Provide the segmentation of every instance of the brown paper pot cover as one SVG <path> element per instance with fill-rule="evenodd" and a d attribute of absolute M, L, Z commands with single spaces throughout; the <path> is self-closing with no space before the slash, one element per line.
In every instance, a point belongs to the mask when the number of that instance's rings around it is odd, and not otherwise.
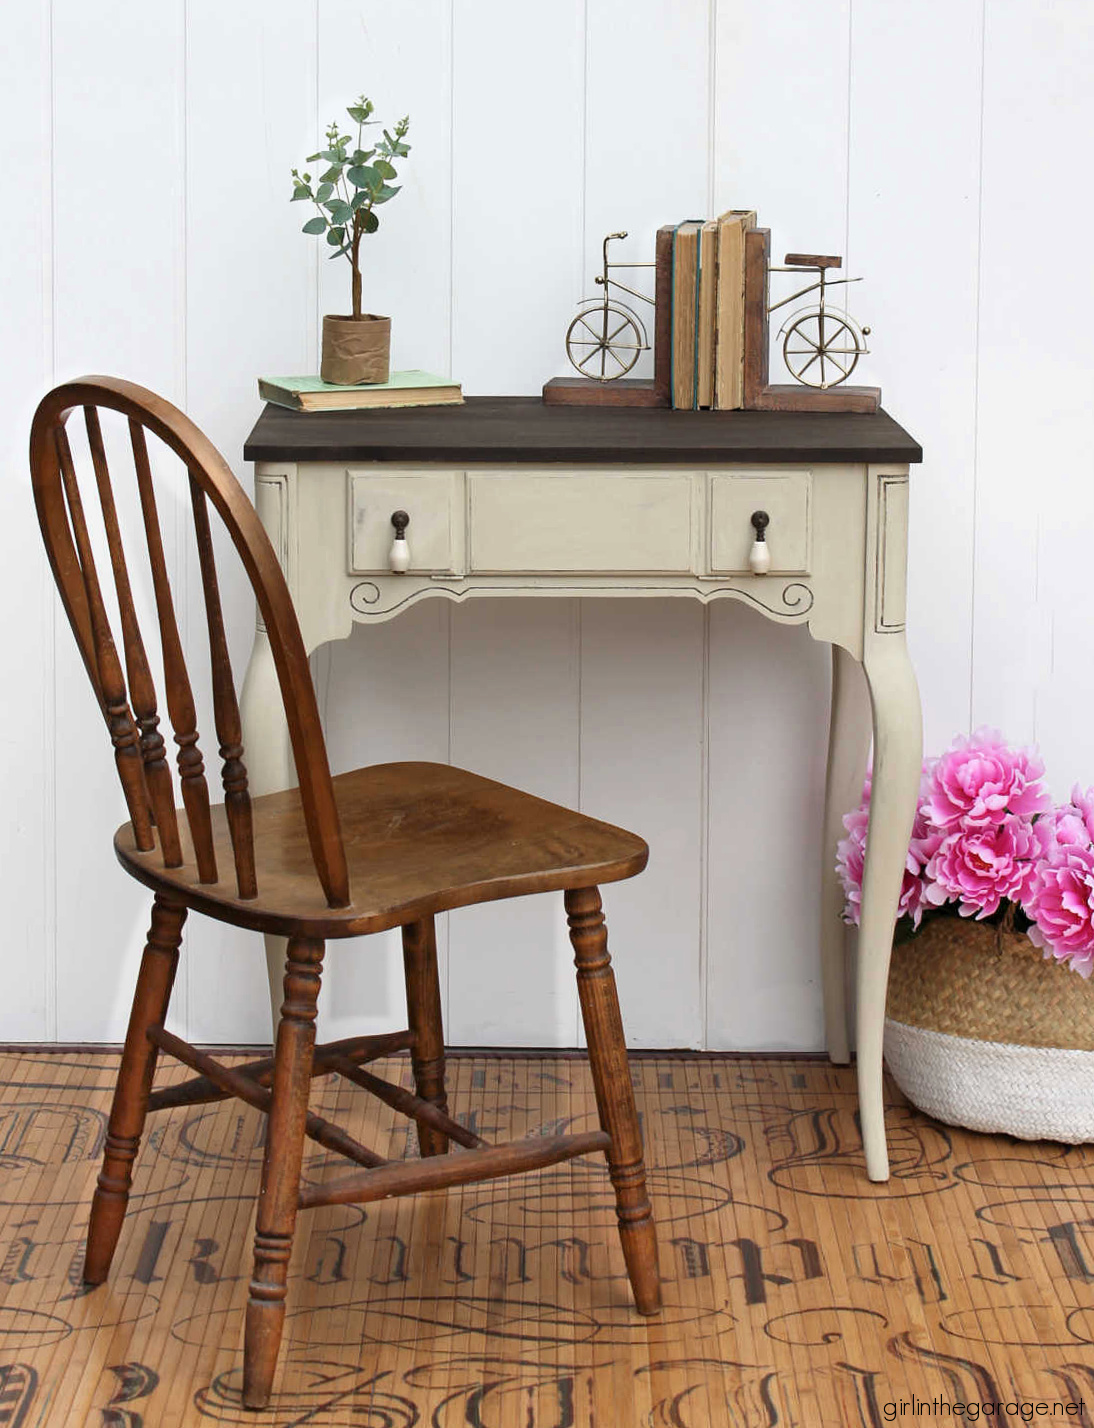
<path fill-rule="evenodd" d="M 1001 1132 L 1027 1139 L 1053 1139 L 1074 1143 L 1094 1140 L 1094 984 L 1035 948 L 1024 933 L 1006 932 L 968 919 L 938 918 L 893 951 L 887 1005 L 885 1052 L 890 1074 L 910 1101 L 937 1119 L 976 1130 Z"/>
<path fill-rule="evenodd" d="M 323 319 L 321 366 L 320 374 L 323 381 L 334 384 L 349 385 L 386 382 L 389 377 L 391 318 L 366 313 L 360 320 L 342 315 L 325 315 Z"/>

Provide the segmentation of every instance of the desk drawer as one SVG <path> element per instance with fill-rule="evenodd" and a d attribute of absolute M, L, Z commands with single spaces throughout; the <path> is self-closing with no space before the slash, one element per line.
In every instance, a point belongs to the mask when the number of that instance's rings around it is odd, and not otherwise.
<path fill-rule="evenodd" d="M 687 573 L 693 570 L 693 475 L 686 473 L 626 472 L 611 474 L 588 471 L 580 473 L 481 472 L 468 474 L 469 571 L 476 573 Z"/>
<path fill-rule="evenodd" d="M 392 512 L 403 509 L 411 518 L 405 535 L 410 549 L 411 570 L 417 573 L 452 573 L 458 569 L 459 483 L 455 472 L 378 471 L 349 470 L 348 475 L 349 522 L 349 569 L 351 573 L 384 573 L 389 571 L 389 554 L 395 532 L 391 523 Z"/>
<path fill-rule="evenodd" d="M 749 553 L 756 535 L 750 517 L 758 510 L 766 511 L 770 519 L 766 531 L 772 574 L 810 574 L 812 473 L 808 470 L 784 471 L 713 473 L 710 478 L 709 535 L 709 571 L 714 575 L 750 574 Z"/>

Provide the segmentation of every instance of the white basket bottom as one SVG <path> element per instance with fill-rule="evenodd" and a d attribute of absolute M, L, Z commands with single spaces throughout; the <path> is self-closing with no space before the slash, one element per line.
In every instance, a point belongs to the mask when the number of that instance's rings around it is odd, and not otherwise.
<path fill-rule="evenodd" d="M 916 1107 L 943 1122 L 982 1132 L 1001 1133 L 1028 1140 L 1047 1139 L 1072 1144 L 1094 1141 L 1094 1051 L 1036 1047 L 981 1041 L 916 1027 L 887 1018 L 885 1025 L 885 1060 L 896 1084 Z"/>

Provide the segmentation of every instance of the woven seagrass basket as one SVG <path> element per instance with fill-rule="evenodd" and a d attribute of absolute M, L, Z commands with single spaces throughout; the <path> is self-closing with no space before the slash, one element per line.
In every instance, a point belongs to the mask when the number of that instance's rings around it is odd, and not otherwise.
<path fill-rule="evenodd" d="M 1074 1144 L 1094 1140 L 1094 979 L 1085 980 L 1069 967 L 1044 957 L 1025 935 L 962 918 L 941 917 L 931 920 L 918 934 L 894 947 L 889 981 L 885 1041 L 887 1067 L 901 1090 L 914 1105 L 943 1122 L 1028 1139 L 1050 1139 Z"/>

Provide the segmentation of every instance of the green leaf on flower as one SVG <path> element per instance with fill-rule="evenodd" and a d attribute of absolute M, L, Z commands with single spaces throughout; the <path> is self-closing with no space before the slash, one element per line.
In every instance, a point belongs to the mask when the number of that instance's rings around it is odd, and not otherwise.
<path fill-rule="evenodd" d="M 320 177 L 320 182 L 333 184 L 338 182 L 341 177 L 343 170 L 343 165 L 336 164 L 327 169 Z"/>
<path fill-rule="evenodd" d="M 319 202 L 324 203 L 329 199 L 334 190 L 333 183 L 325 181 L 321 183 L 316 192 L 315 197 Z"/>
<path fill-rule="evenodd" d="M 340 200 L 325 204 L 334 224 L 345 224 L 351 217 L 353 212 L 351 205 Z"/>
<path fill-rule="evenodd" d="M 374 166 L 379 174 L 386 180 L 394 179 L 397 175 L 395 169 L 390 163 L 383 159 L 378 159 Z"/>
<path fill-rule="evenodd" d="M 333 246 L 341 246 L 344 240 L 345 234 L 344 227 L 338 226 L 336 227 L 331 227 L 326 236 L 327 243 Z"/>
<path fill-rule="evenodd" d="M 291 201 L 297 201 L 313 198 L 312 192 L 309 185 L 304 184 L 295 184 Z"/>
<path fill-rule="evenodd" d="M 386 202 L 396 195 L 401 190 L 401 185 L 391 186 L 384 184 L 381 187 L 374 200 L 377 204 Z"/>
<path fill-rule="evenodd" d="M 382 182 L 380 175 L 375 168 L 367 165 L 354 165 L 347 170 L 347 176 L 356 188 L 375 188 L 380 186 Z"/>
<path fill-rule="evenodd" d="M 328 224 L 328 220 L 322 216 L 316 216 L 306 222 L 302 229 L 303 232 L 310 235 L 317 235 L 326 231 Z"/>

